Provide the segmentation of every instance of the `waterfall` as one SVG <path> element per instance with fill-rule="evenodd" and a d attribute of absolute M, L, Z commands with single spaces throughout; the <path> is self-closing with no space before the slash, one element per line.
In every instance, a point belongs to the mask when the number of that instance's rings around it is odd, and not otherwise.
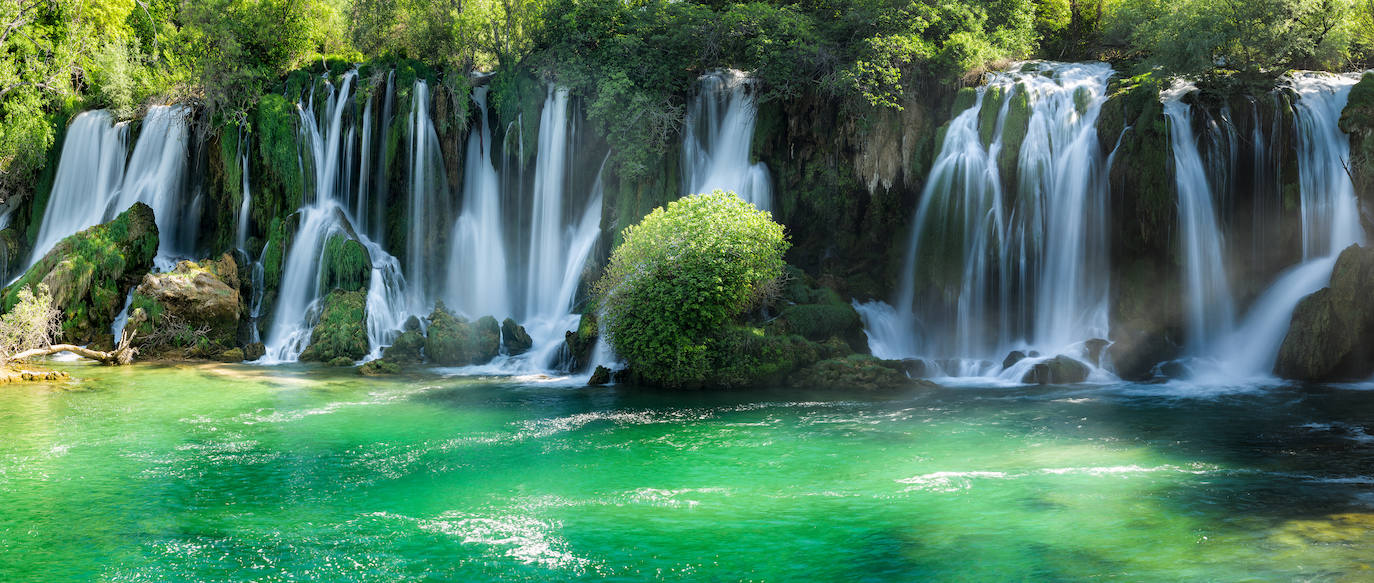
<path fill-rule="evenodd" d="M 527 258 L 526 293 L 523 318 L 527 320 L 548 320 L 565 311 L 566 306 L 562 306 L 556 285 L 568 263 L 564 219 L 564 206 L 565 187 L 568 181 L 570 127 L 568 117 L 568 89 L 550 86 L 540 121 L 532 206 L 530 239 Z"/>
<path fill-rule="evenodd" d="M 472 98 L 478 109 L 480 127 L 469 131 L 466 153 L 463 194 L 463 210 L 453 228 L 451 254 L 448 263 L 448 304 L 472 319 L 490 315 L 499 319 L 512 316 L 502 218 L 500 178 L 492 162 L 492 140 L 487 107 L 488 87 L 482 86 L 473 89 Z"/>
<path fill-rule="evenodd" d="M 353 228 L 356 218 L 349 215 L 349 200 L 356 202 L 351 208 L 367 208 L 371 206 L 360 191 L 360 185 L 368 182 L 369 176 L 361 174 L 356 182 L 351 180 L 356 143 L 351 113 L 354 107 L 351 90 L 357 72 L 350 72 L 344 76 L 337 91 L 330 83 L 323 113 L 324 128 L 322 132 L 313 107 L 313 98 L 298 104 L 302 168 L 306 173 L 313 197 L 307 198 L 298 212 L 299 226 L 285 257 L 272 326 L 266 340 L 266 354 L 260 362 L 269 364 L 296 361 L 309 344 L 311 334 L 320 314 L 320 300 L 326 291 L 319 288 L 325 244 L 331 236 L 342 235 L 359 241 L 368 252 L 373 266 L 366 295 L 367 315 L 366 329 L 370 348 L 369 358 L 379 357 L 381 348 L 392 341 L 403 323 L 410 315 L 406 279 L 402 274 L 400 263 L 379 245 Z"/>
<path fill-rule="evenodd" d="M 1074 351 L 1080 342 L 1108 334 L 1107 194 L 1104 162 L 1095 127 L 1112 71 L 1107 64 L 1025 63 L 1014 71 L 992 74 L 971 105 L 951 120 L 918 206 L 895 307 L 878 302 L 857 304 L 876 354 L 885 358 L 952 358 L 962 364 L 944 372 L 953 375 L 988 374 L 987 358 L 999 362 L 1007 349 L 1030 347 L 1049 354 Z"/>
<path fill-rule="evenodd" d="M 409 284 L 410 309 L 417 313 L 425 311 L 436 296 L 435 284 L 431 283 L 428 272 L 441 262 L 442 254 L 430 258 L 426 250 L 443 247 L 436 244 L 439 233 L 435 223 L 446 215 L 448 188 L 439 141 L 429 112 L 430 100 L 428 84 L 423 80 L 417 80 L 413 87 L 409 126 L 411 145 L 408 211 L 409 221 L 408 225 L 405 274 Z"/>
<path fill-rule="evenodd" d="M 84 112 L 76 117 L 68 131 L 54 184 L 29 264 L 34 264 L 64 238 L 81 230 L 112 219 L 137 201 L 152 207 L 159 231 L 160 245 L 155 263 L 159 268 L 168 269 L 175 263 L 175 258 L 193 251 L 199 216 L 194 206 L 186 201 L 189 151 L 188 108 L 181 106 L 153 106 L 147 112 L 131 156 L 127 149 L 128 123 L 113 123 L 108 113 L 101 110 Z"/>
<path fill-rule="evenodd" d="M 1226 269 L 1221 226 L 1216 217 L 1213 193 L 1192 127 L 1191 106 L 1183 102 L 1183 97 L 1196 89 L 1188 84 L 1181 83 L 1163 95 L 1165 115 L 1169 123 L 1182 242 L 1188 351 L 1196 353 L 1206 349 L 1210 343 L 1233 328 L 1234 306 Z"/>
<path fill-rule="evenodd" d="M 124 175 L 127 153 L 128 123 L 113 123 L 109 113 L 103 110 L 93 110 L 77 115 L 68 129 L 53 186 L 28 266 L 35 264 L 62 239 L 81 230 L 101 223 L 110 212 L 115 212 L 114 205 Z"/>
<path fill-rule="evenodd" d="M 247 237 L 248 237 L 252 196 L 250 187 L 249 158 L 250 147 L 246 145 L 247 137 L 240 127 L 238 149 L 241 177 L 241 190 L 242 198 L 237 219 L 237 225 L 235 242 L 237 248 L 247 254 Z"/>
<path fill-rule="evenodd" d="M 1297 144 L 1302 234 L 1302 262 L 1286 270 L 1249 308 L 1242 322 L 1205 347 L 1204 362 L 1195 372 L 1195 378 L 1211 381 L 1245 380 L 1270 376 L 1294 310 L 1301 299 L 1326 286 L 1338 255 L 1346 247 L 1363 241 L 1354 186 L 1345 168 L 1350 156 L 1349 138 L 1339 130 L 1337 122 L 1357 77 L 1298 72 L 1289 79 L 1289 86 L 1298 98 L 1293 105 Z"/>
<path fill-rule="evenodd" d="M 757 82 L 740 71 L 726 70 L 707 73 L 699 79 L 697 93 L 691 101 L 684 126 L 683 161 L 683 194 L 692 194 L 722 190 L 731 191 L 764 211 L 772 208 L 771 184 L 767 167 L 762 162 L 750 164 L 750 154 L 757 112 L 756 98 Z"/>

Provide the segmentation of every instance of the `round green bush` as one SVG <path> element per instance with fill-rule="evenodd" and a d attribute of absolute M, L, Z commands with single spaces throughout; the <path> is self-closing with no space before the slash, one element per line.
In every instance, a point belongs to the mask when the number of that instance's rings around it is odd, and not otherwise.
<path fill-rule="evenodd" d="M 713 376 L 710 363 L 719 360 L 712 352 L 722 345 L 711 340 L 740 314 L 759 304 L 784 269 L 783 255 L 789 246 L 783 227 L 762 211 L 732 193 L 717 191 L 682 198 L 652 212 L 639 223 L 626 229 L 597 288 L 609 342 L 643 381 L 670 387 L 700 386 Z"/>

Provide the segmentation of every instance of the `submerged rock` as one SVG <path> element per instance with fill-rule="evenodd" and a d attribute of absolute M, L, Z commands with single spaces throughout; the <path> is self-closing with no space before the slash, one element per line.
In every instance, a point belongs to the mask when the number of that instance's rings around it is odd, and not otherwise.
<path fill-rule="evenodd" d="M 902 363 L 898 361 L 884 361 L 868 355 L 853 354 L 846 357 L 823 360 L 800 370 L 791 378 L 791 385 L 800 388 L 818 388 L 855 389 L 868 391 L 897 389 L 918 386 L 933 386 L 927 381 L 912 379 L 902 372 Z"/>
<path fill-rule="evenodd" d="M 1289 330 L 1280 348 L 1275 368 L 1275 374 L 1287 379 L 1309 381 L 1363 380 L 1374 374 L 1374 306 L 1370 303 L 1374 292 L 1374 249 L 1352 245 L 1341 253 L 1334 266 L 1329 286 L 1302 299 L 1294 311 Z"/>
<path fill-rule="evenodd" d="M 366 331 L 366 293 L 361 291 L 347 292 L 337 289 L 324 298 L 319 322 L 312 331 L 311 344 L 300 356 L 300 360 L 334 363 L 340 359 L 346 359 L 349 365 L 367 355 L 369 347 Z"/>
<path fill-rule="evenodd" d="M 513 356 L 522 354 L 528 351 L 532 346 L 533 341 L 525 329 L 510 318 L 506 318 L 501 325 L 501 332 L 502 342 L 506 350 L 507 354 Z"/>
<path fill-rule="evenodd" d="M 1023 383 L 1044 385 L 1049 384 L 1068 384 L 1084 382 L 1090 373 L 1088 365 L 1069 357 L 1061 355 L 1036 364 L 1022 378 Z"/>
<path fill-rule="evenodd" d="M 7 313 L 18 301 L 18 290 L 30 286 L 47 285 L 53 298 L 53 306 L 63 313 L 61 340 L 72 344 L 87 344 L 101 336 L 107 335 L 129 292 L 151 268 L 159 243 L 157 227 L 152 209 L 143 203 L 136 203 L 110 222 L 92 227 L 65 238 L 15 282 L 0 292 L 0 305 Z"/>
<path fill-rule="evenodd" d="M 359 373 L 365 376 L 376 376 L 400 374 L 400 366 L 397 364 L 384 359 L 377 359 L 364 364 L 359 369 Z"/>

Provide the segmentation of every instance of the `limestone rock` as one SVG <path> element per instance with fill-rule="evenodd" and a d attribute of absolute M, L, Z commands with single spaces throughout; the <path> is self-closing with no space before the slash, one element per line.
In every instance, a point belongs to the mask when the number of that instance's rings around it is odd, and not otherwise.
<path fill-rule="evenodd" d="M 204 339 L 210 343 L 210 349 L 217 352 L 232 348 L 236 343 L 241 307 L 237 266 L 231 255 L 225 254 L 218 260 L 208 260 L 200 262 L 182 261 L 170 272 L 145 275 L 141 283 L 134 291 L 131 308 L 142 308 L 148 315 L 149 321 L 141 327 L 136 343 L 143 348 L 153 339 L 153 332 L 174 324 L 183 325 L 197 331 L 204 330 Z"/>
<path fill-rule="evenodd" d="M 334 363 L 340 359 L 346 359 L 349 364 L 366 356 L 369 350 L 366 328 L 366 293 L 361 291 L 349 292 L 334 289 L 324 300 L 319 322 L 312 332 L 310 345 L 300 356 L 300 360 Z"/>
<path fill-rule="evenodd" d="M 1022 377 L 1022 382 L 1030 384 L 1066 384 L 1079 383 L 1086 380 L 1090 372 L 1089 367 L 1085 364 L 1067 356 L 1061 355 L 1036 364 Z"/>
<path fill-rule="evenodd" d="M 512 318 L 506 318 L 501 325 L 501 331 L 502 341 L 508 354 L 513 356 L 525 353 L 531 348 L 533 343 L 532 339 L 526 331 L 524 327 L 518 325 Z"/>

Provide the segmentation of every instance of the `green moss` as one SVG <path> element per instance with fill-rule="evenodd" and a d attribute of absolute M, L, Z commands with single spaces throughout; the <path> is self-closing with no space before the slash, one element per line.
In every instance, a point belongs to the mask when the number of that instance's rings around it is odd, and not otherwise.
<path fill-rule="evenodd" d="M 18 302 L 18 289 L 44 283 L 52 290 L 54 306 L 63 312 L 63 337 L 70 342 L 85 343 L 107 332 L 117 313 L 121 310 L 128 292 L 150 268 L 158 246 L 158 233 L 151 208 L 141 203 L 137 203 L 110 222 L 89 228 L 64 239 L 13 284 L 0 293 L 0 303 L 7 312 Z"/>
<path fill-rule="evenodd" d="M 998 159 L 1000 173 L 1003 183 L 1008 186 L 1006 192 L 1015 192 L 1018 174 L 1018 166 L 1021 148 L 1029 129 L 1029 123 L 1032 113 L 1029 101 L 1029 95 L 1023 83 L 1018 83 L 1014 88 L 1003 124 L 1002 144 Z"/>
<path fill-rule="evenodd" d="M 997 123 L 1003 102 L 1005 91 L 1001 86 L 990 86 L 986 88 L 979 114 L 979 132 L 984 148 L 990 146 L 996 136 Z"/>
<path fill-rule="evenodd" d="M 362 292 L 350 292 L 335 290 L 324 298 L 319 321 L 312 332 L 310 346 L 301 354 L 300 359 L 306 361 L 330 362 L 340 358 L 345 358 L 354 361 L 362 359 L 368 352 L 369 348 L 366 330 L 366 294 Z"/>
<path fill-rule="evenodd" d="M 411 330 L 403 333 L 394 340 L 392 344 L 385 349 L 383 355 L 386 360 L 396 363 L 417 363 L 422 362 L 424 358 L 425 337 L 419 330 Z"/>
<path fill-rule="evenodd" d="M 440 301 L 429 318 L 430 322 L 425 348 L 426 354 L 431 362 L 447 366 L 462 366 L 487 363 L 499 353 L 500 343 L 500 326 L 492 316 L 486 316 L 474 322 L 452 315 Z"/>
<path fill-rule="evenodd" d="M 259 101 L 254 129 L 259 157 L 263 171 L 255 176 L 255 183 L 267 182 L 276 187 L 266 192 L 279 192 L 281 200 L 265 199 L 263 205 L 255 204 L 255 221 L 266 223 L 281 214 L 298 208 L 301 204 L 304 187 L 296 146 L 298 113 L 295 106 L 280 95 L 267 94 Z"/>
<path fill-rule="evenodd" d="M 914 386 L 918 384 L 897 369 L 900 363 L 880 360 L 871 356 L 854 354 L 843 358 L 835 358 L 818 362 L 802 370 L 791 379 L 793 386 L 808 388 L 827 388 L 853 390 L 891 390 Z"/>
<path fill-rule="evenodd" d="M 322 290 L 340 289 L 344 291 L 359 291 L 364 289 L 370 279 L 372 267 L 370 256 L 362 244 L 341 234 L 334 234 L 327 239 L 323 253 L 320 285 Z"/>

